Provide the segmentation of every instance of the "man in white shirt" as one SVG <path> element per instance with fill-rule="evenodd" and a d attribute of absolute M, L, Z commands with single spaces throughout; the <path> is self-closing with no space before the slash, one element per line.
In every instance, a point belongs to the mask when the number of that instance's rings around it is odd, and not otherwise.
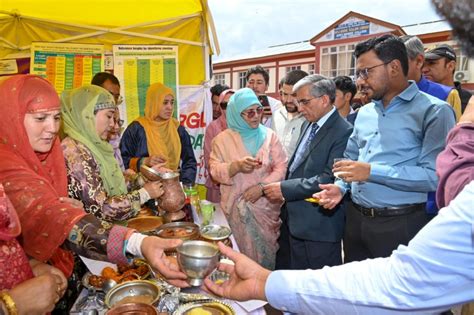
<path fill-rule="evenodd" d="M 234 261 L 235 265 L 221 263 L 219 269 L 230 274 L 230 280 L 219 286 L 206 278 L 205 285 L 212 293 L 236 300 L 248 300 L 253 299 L 266 300 L 274 307 L 283 311 L 298 314 L 372 314 L 376 315 L 393 314 L 438 314 L 456 305 L 474 300 L 474 249 L 472 245 L 474 221 L 474 180 L 461 193 L 412 239 L 408 246 L 402 245 L 389 257 L 366 260 L 318 270 L 280 270 L 272 272 L 263 268 L 242 254 L 236 252 L 220 243 L 219 247 L 222 254 Z"/>
<path fill-rule="evenodd" d="M 248 69 L 246 77 L 246 86 L 254 91 L 257 96 L 264 107 L 264 115 L 262 115 L 262 124 L 271 129 L 272 121 L 272 115 L 274 115 L 275 111 L 282 106 L 281 102 L 274 98 L 270 97 L 265 94 L 268 88 L 269 84 L 269 74 L 264 68 L 259 65 Z M 266 104 L 266 100 L 268 100 L 268 104 Z"/>
<path fill-rule="evenodd" d="M 334 104 L 340 115 L 349 122 L 353 125 L 355 120 L 356 114 L 351 105 L 353 99 L 355 94 L 357 93 L 357 89 L 355 84 L 351 78 L 347 76 L 338 76 L 333 79 L 336 85 L 336 98 Z"/>
<path fill-rule="evenodd" d="M 285 77 L 282 80 L 282 85 L 280 91 L 280 98 L 283 106 L 276 110 L 273 115 L 272 123 L 272 127 L 286 151 L 288 158 L 291 158 L 295 150 L 299 136 L 301 132 L 301 127 L 305 119 L 303 115 L 298 112 L 296 101 L 296 93 L 293 92 L 293 86 L 300 80 L 308 75 L 307 73 L 301 70 L 294 70 L 287 73 Z"/>

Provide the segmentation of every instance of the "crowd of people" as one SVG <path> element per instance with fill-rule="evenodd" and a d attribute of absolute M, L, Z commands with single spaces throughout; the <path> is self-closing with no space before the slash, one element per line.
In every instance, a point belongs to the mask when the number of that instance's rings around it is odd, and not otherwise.
<path fill-rule="evenodd" d="M 391 313 L 432 314 L 448 311 L 451 306 L 474 300 L 473 206 L 474 194 L 474 98 L 452 78 L 457 56 L 452 47 L 443 44 L 425 53 L 422 42 L 415 36 L 380 35 L 358 43 L 355 48 L 355 77 L 342 76 L 331 78 L 298 70 L 288 72 L 279 83 L 280 100 L 265 95 L 270 80 L 267 71 L 259 65 L 247 70 L 247 87 L 237 90 L 216 84 L 211 90 L 213 120 L 207 127 L 204 143 L 207 199 L 219 204 L 231 228 L 240 253 L 220 244 L 221 253 L 234 261 L 234 265 L 221 263 L 218 268 L 230 274 L 230 280 L 218 285 L 206 278 L 205 287 L 215 294 L 236 300 L 263 299 L 282 311 L 306 314 Z M 163 253 L 183 242 L 144 235 L 119 223 L 137 216 L 144 205 L 163 194 L 163 184 L 138 177 L 142 164 L 161 172 L 179 171 L 183 185 L 194 185 L 198 168 L 188 132 L 174 117 L 175 95 L 172 89 L 158 82 L 148 88 L 144 113 L 122 130 L 120 82 L 112 73 L 102 72 L 94 77 L 91 84 L 57 94 L 51 83 L 35 75 L 16 75 L 0 81 L 0 107 L 8 123 L 0 127 L 0 314 L 68 313 L 78 294 L 84 268 L 78 256 L 124 264 L 131 257 L 143 257 L 174 286 L 187 287 L 185 274 Z M 472 56 L 473 28 L 465 32 L 456 15 L 454 24 Z M 439 9 L 449 16 L 460 11 L 435 0 Z M 472 7 L 467 0 L 459 3 Z"/>

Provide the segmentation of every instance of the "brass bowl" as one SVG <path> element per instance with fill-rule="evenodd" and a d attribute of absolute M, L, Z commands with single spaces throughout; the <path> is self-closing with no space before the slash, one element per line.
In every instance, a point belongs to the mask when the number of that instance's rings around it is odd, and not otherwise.
<path fill-rule="evenodd" d="M 194 223 L 190 222 L 173 222 L 171 223 L 167 223 L 162 225 L 155 230 L 153 234 L 159 237 L 168 239 L 172 239 L 191 240 L 199 238 L 199 226 Z"/>
<path fill-rule="evenodd" d="M 144 280 L 136 280 L 134 281 L 129 281 L 118 285 L 114 287 L 106 294 L 105 299 L 105 303 L 108 308 L 111 308 L 119 305 L 131 303 L 143 303 L 151 305 L 157 303 L 160 297 L 160 288 L 154 283 L 150 281 Z"/>
<path fill-rule="evenodd" d="M 146 234 L 150 234 L 163 224 L 163 219 L 162 217 L 152 216 L 139 216 L 141 217 L 136 217 L 131 219 L 127 221 L 127 227 L 130 228 L 135 229 L 140 232 Z"/>
<path fill-rule="evenodd" d="M 106 315 L 157 315 L 158 311 L 152 306 L 147 304 L 141 303 L 127 303 L 113 308 L 106 312 Z"/>

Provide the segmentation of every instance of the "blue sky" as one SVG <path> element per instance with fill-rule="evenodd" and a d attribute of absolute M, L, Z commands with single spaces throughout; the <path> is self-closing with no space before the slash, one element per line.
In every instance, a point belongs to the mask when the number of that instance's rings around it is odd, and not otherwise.
<path fill-rule="evenodd" d="M 209 5 L 215 22 L 221 49 L 221 56 L 213 56 L 215 61 L 243 53 L 250 52 L 273 45 L 308 40 L 348 12 L 353 11 L 399 25 L 405 25 L 437 20 L 441 19 L 431 4 L 431 0 L 381 0 L 377 1 L 361 0 L 261 0 L 208 0 Z"/>

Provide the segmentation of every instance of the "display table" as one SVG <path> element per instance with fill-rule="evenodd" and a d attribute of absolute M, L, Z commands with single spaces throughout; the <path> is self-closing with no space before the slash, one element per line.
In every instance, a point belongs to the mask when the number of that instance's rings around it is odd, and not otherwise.
<path fill-rule="evenodd" d="M 261 314 L 266 314 L 266 313 L 263 307 L 267 302 L 254 300 L 243 302 L 238 302 L 226 300 L 234 309 L 236 312 L 236 314 L 252 314 L 256 315 Z M 229 226 L 228 222 L 223 212 L 218 204 L 214 204 L 215 210 L 213 219 L 211 223 L 214 224 L 230 227 Z M 200 225 L 201 221 L 194 207 L 192 207 L 193 220 L 196 224 Z M 230 236 L 234 250 L 239 251 L 238 246 L 233 235 Z M 200 293 L 206 293 L 201 290 Z M 189 290 L 188 288 L 184 290 Z"/>
<path fill-rule="evenodd" d="M 241 315 L 242 314 L 263 315 L 266 314 L 263 306 L 268 303 L 261 301 L 257 301 L 237 302 L 223 299 L 223 301 L 231 305 L 237 314 Z M 218 205 L 215 205 L 215 210 L 213 222 L 211 223 L 225 226 L 229 226 L 224 214 Z M 92 273 L 98 274 L 103 268 L 102 264 L 110 264 L 108 263 L 95 261 L 87 259 L 83 259 Z M 82 314 L 76 310 L 76 305 L 78 301 L 87 296 L 87 290 L 83 289 L 71 310 L 70 314 Z M 183 289 L 183 292 L 192 293 L 200 293 L 209 294 L 198 287 L 188 288 Z M 196 224 L 200 225 L 200 219 L 194 207 L 192 207 L 192 211 L 193 219 Z M 233 235 L 230 238 L 232 242 L 234 250 L 239 250 Z M 106 310 L 102 310 L 97 313 L 101 315 L 105 314 Z"/>

